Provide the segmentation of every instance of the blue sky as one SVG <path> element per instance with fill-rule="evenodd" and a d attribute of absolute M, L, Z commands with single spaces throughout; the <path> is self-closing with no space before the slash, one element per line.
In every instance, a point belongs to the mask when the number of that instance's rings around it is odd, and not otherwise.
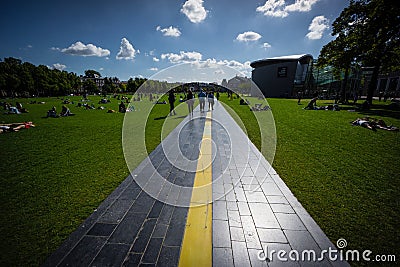
<path fill-rule="evenodd" d="M 232 67 L 250 77 L 251 71 L 250 62 L 265 58 L 288 55 L 308 53 L 317 58 L 322 46 L 332 40 L 331 31 L 331 24 L 349 2 L 344 0 L 208 0 L 175 1 L 171 0 L 125 0 L 107 1 L 103 0 L 59 1 L 55 0 L 31 1 L 6 0 L 1 2 L 0 31 L 0 58 L 14 57 L 37 65 L 41 64 L 82 75 L 87 68 L 97 70 L 104 76 L 116 76 L 123 80 L 139 76 L 150 77 L 162 69 L 181 63 L 204 61 Z"/>

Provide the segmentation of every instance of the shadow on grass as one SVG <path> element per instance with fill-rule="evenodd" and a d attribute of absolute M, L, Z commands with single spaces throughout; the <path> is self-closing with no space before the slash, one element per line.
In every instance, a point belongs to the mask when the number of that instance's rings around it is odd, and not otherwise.
<path fill-rule="evenodd" d="M 153 119 L 155 120 L 162 120 L 167 118 L 167 116 L 163 116 L 159 117 Z"/>
<path fill-rule="evenodd" d="M 351 103 L 347 103 L 349 104 L 340 105 L 340 109 L 344 111 L 352 111 L 356 112 L 361 115 L 372 117 L 376 116 L 383 117 L 388 117 L 396 119 L 400 119 L 400 108 L 393 103 L 389 104 L 373 104 L 371 108 L 368 110 L 362 109 L 362 104 L 358 103 L 357 104 Z M 333 103 L 326 102 L 324 104 L 331 104 Z"/>

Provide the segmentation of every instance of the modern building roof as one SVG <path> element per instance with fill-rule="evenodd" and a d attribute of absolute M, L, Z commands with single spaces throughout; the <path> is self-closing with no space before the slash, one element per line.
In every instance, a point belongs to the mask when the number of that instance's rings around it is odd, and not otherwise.
<path fill-rule="evenodd" d="M 292 55 L 276 57 L 259 60 L 251 62 L 250 65 L 251 67 L 255 68 L 278 63 L 287 62 L 300 61 L 301 63 L 303 62 L 307 62 L 310 58 L 311 60 L 313 59 L 312 55 L 308 54 L 301 54 L 299 55 Z"/>

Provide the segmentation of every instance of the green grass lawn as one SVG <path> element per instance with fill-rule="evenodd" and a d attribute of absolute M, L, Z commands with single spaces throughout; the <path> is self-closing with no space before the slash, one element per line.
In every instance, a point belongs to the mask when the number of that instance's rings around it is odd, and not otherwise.
<path fill-rule="evenodd" d="M 119 101 L 111 97 L 111 103 L 103 104 L 105 110 L 87 110 L 75 106 L 81 97 L 70 97 L 76 103 L 67 105 L 76 116 L 56 118 L 43 118 L 53 105 L 57 107 L 57 112 L 61 110 L 62 100 L 55 98 L 34 99 L 38 102 L 43 100 L 46 104 L 28 104 L 32 99 L 18 99 L 11 102 L 20 101 L 30 112 L 18 115 L 4 115 L 4 110 L 0 108 L 0 123 L 32 121 L 37 127 L 13 133 L 0 134 L 1 154 L 1 163 L 0 167 L 2 187 L 0 201 L 1 212 L 0 227 L 2 235 L 0 266 L 15 266 L 38 265 L 68 237 L 127 176 L 129 172 L 124 157 L 121 140 L 124 113 L 107 113 L 107 108 L 118 110 Z M 155 105 L 150 115 L 150 134 L 146 141 L 150 153 L 161 140 L 161 134 L 154 135 L 151 128 L 166 124 L 163 131 L 170 132 L 182 119 L 186 109 L 180 106 L 181 115 L 165 119 L 153 120 L 168 115 L 169 105 Z M 138 111 L 126 114 L 135 121 L 146 122 L 144 108 L 153 105 L 147 100 L 133 103 Z M 139 164 L 147 155 L 144 151 L 135 155 L 135 164 Z M 90 101 L 98 108 L 100 97 L 90 96 Z"/>
<path fill-rule="evenodd" d="M 12 122 L 33 121 L 37 127 L 0 135 L 1 153 L 1 204 L 0 229 L 2 234 L 0 266 L 39 265 L 68 237 L 126 177 L 129 172 L 125 162 L 121 140 L 124 113 L 108 113 L 104 110 L 86 110 L 70 103 L 69 108 L 77 116 L 58 118 L 42 118 L 53 105 L 61 109 L 61 99 L 44 98 L 45 104 L 27 104 L 31 99 L 20 100 L 30 113 L 18 115 L 0 115 L 0 122 Z M 373 132 L 364 128 L 350 126 L 350 121 L 366 114 L 344 111 L 307 111 L 297 104 L 297 100 L 269 99 L 272 111 L 257 112 L 254 117 L 247 106 L 240 106 L 238 99 L 230 101 L 222 94 L 221 99 L 239 114 L 250 137 L 257 146 L 271 141 L 271 136 L 258 129 L 256 119 L 270 121 L 272 113 L 276 122 L 277 148 L 273 165 L 292 191 L 333 242 L 342 237 L 347 240 L 350 249 L 369 249 L 376 253 L 399 254 L 399 188 L 400 133 L 379 131 Z M 155 105 L 148 117 L 144 110 L 149 109 L 150 103 L 145 101 L 134 103 L 138 111 L 128 113 L 125 122 L 135 126 L 138 135 L 144 131 L 146 152 L 153 150 L 163 137 L 179 123 L 187 113 L 186 104 L 180 105 L 177 116 L 167 117 L 169 105 Z M 399 112 L 386 110 L 383 105 L 365 115 L 382 118 L 388 123 L 400 126 Z M 147 154 L 134 140 L 133 145 L 138 147 L 132 167 L 140 162 Z M 119 101 L 111 99 L 111 103 L 102 106 L 117 110 Z M 97 107 L 98 97 L 89 97 Z M 272 159 L 269 151 L 263 150 L 267 158 Z M 75 103 L 81 98 L 73 96 Z M 320 105 L 329 101 L 318 101 Z"/>
<path fill-rule="evenodd" d="M 385 105 L 376 105 L 376 109 L 364 113 L 344 111 L 324 111 L 302 110 L 307 101 L 303 99 L 303 105 L 297 105 L 297 100 L 268 99 L 276 123 L 277 139 L 277 147 L 273 166 L 298 199 L 334 243 L 341 237 L 347 240 L 349 249 L 372 250 L 374 254 L 396 254 L 399 258 L 400 252 L 398 246 L 400 239 L 400 173 L 399 169 L 400 155 L 400 133 L 380 130 L 376 132 L 359 127 L 351 126 L 350 121 L 366 115 L 383 119 L 388 123 L 400 127 L 400 112 L 388 110 Z M 249 109 L 239 105 L 239 100 L 230 100 L 222 98 L 226 104 L 233 108 L 242 118 L 247 129 L 256 127 L 255 121 L 252 117 Z M 260 134 L 248 134 L 257 146 L 260 142 Z M 318 105 L 325 105 L 333 102 L 319 99 Z M 253 105 L 258 101 L 250 100 Z M 345 109 L 354 109 L 350 105 Z"/>

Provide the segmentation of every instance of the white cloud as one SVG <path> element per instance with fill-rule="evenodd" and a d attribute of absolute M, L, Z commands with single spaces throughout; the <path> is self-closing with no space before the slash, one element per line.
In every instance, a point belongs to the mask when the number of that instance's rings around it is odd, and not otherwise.
<path fill-rule="evenodd" d="M 105 69 L 102 67 L 98 70 L 103 71 Z"/>
<path fill-rule="evenodd" d="M 167 59 L 172 63 L 184 63 L 200 61 L 202 58 L 202 54 L 198 52 L 192 51 L 194 52 L 188 52 L 180 51 L 180 53 L 179 54 L 169 53 L 163 54 L 161 55 L 161 59 Z"/>
<path fill-rule="evenodd" d="M 216 69 L 218 70 L 214 71 L 214 74 L 218 74 L 221 75 L 226 73 L 221 69 Z"/>
<path fill-rule="evenodd" d="M 288 5 L 285 6 L 285 0 L 267 0 L 263 6 L 261 6 L 257 7 L 256 11 L 262 13 L 266 16 L 279 17 L 283 18 L 288 16 L 290 11 L 291 12 L 306 12 L 311 11 L 313 5 L 319 1 L 321 0 L 295 0 L 295 3 Z"/>
<path fill-rule="evenodd" d="M 307 12 L 311 10 L 313 5 L 319 1 L 320 0 L 296 0 L 295 3 L 286 6 L 284 10 L 288 12 L 297 12 L 295 11 L 302 12 Z"/>
<path fill-rule="evenodd" d="M 203 6 L 203 0 L 187 0 L 183 5 L 181 10 L 180 11 L 187 16 L 188 19 L 193 23 L 199 23 L 206 19 L 207 13 L 206 9 Z"/>
<path fill-rule="evenodd" d="M 58 63 L 56 63 L 52 65 L 52 68 L 55 69 L 62 71 L 63 70 L 67 67 L 66 65 Z"/>
<path fill-rule="evenodd" d="M 69 47 L 67 48 L 61 49 L 61 52 L 72 55 L 85 56 L 83 57 L 90 56 L 94 56 L 101 57 L 108 56 L 110 55 L 110 51 L 108 49 L 104 49 L 100 47 L 96 47 L 96 46 L 92 44 L 88 44 L 86 45 L 79 41 L 76 42 Z M 57 48 L 51 49 L 54 50 L 60 50 Z"/>
<path fill-rule="evenodd" d="M 279 17 L 283 18 L 287 16 L 288 16 L 288 12 L 284 10 L 283 6 L 285 5 L 285 1 L 283 0 L 267 0 L 263 6 L 258 6 L 256 10 L 257 12 L 261 12 L 262 13 L 266 16 Z"/>
<path fill-rule="evenodd" d="M 158 68 L 157 67 L 153 67 L 148 70 L 154 71 L 158 71 Z"/>
<path fill-rule="evenodd" d="M 50 49 L 53 51 L 61 51 L 61 49 L 56 47 L 51 47 Z"/>
<path fill-rule="evenodd" d="M 162 32 L 164 36 L 177 37 L 178 37 L 182 34 L 181 33 L 178 28 L 173 27 L 171 26 L 167 28 L 162 28 L 159 26 L 157 26 L 156 30 Z"/>
<path fill-rule="evenodd" d="M 271 47 L 271 46 L 268 42 L 264 42 L 266 43 L 263 43 L 262 47 L 266 49 Z"/>
<path fill-rule="evenodd" d="M 255 32 L 249 31 L 242 33 L 237 36 L 236 39 L 237 40 L 243 42 L 256 41 L 262 37 L 261 35 Z"/>
<path fill-rule="evenodd" d="M 161 60 L 156 57 L 153 57 L 153 61 L 155 62 L 159 62 Z"/>
<path fill-rule="evenodd" d="M 132 45 L 126 38 L 122 38 L 121 42 L 120 49 L 116 57 L 116 59 L 120 60 L 125 59 L 125 60 L 134 59 L 136 54 L 141 52 L 138 51 L 140 50 L 135 50 Z"/>
<path fill-rule="evenodd" d="M 310 32 L 306 35 L 307 38 L 311 40 L 321 39 L 323 34 L 325 30 L 329 28 L 329 20 L 327 19 L 323 16 L 316 16 L 312 21 L 308 28 Z"/>

